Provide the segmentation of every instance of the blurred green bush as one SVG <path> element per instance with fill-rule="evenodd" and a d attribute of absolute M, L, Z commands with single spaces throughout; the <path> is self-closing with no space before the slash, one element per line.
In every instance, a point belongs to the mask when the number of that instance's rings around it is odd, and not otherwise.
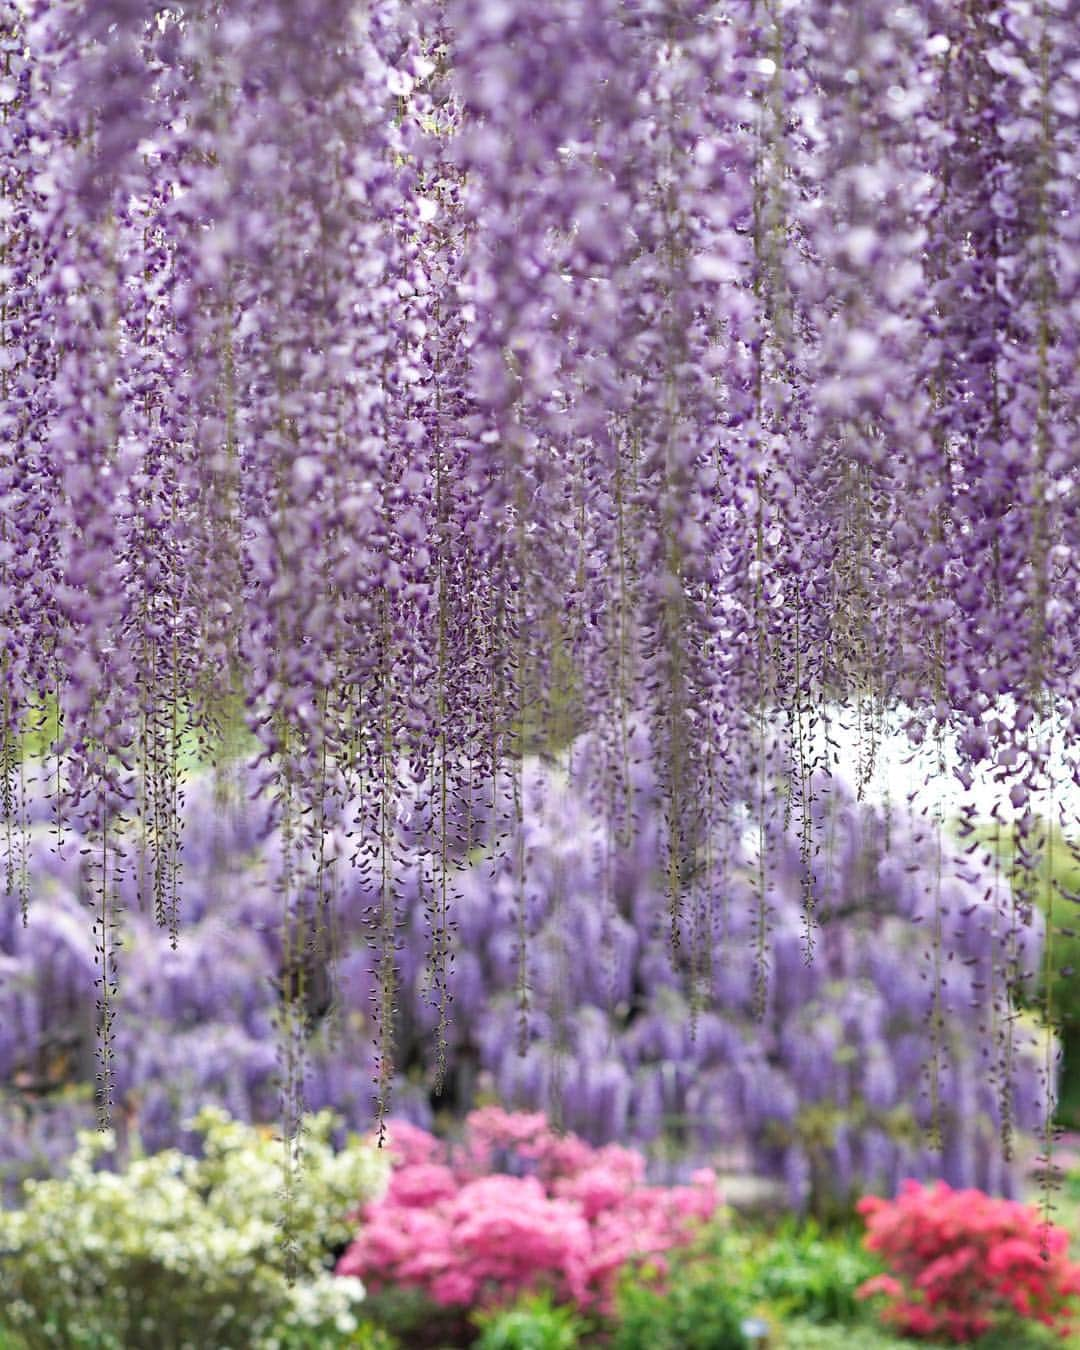
<path fill-rule="evenodd" d="M 1069 841 L 1060 828 L 1039 820 L 1033 824 L 1023 844 L 1032 865 L 1021 866 L 1019 840 L 1005 827 L 982 826 L 974 831 L 974 839 L 986 849 L 1002 880 L 1002 907 L 1035 905 L 1047 920 L 1047 935 L 1038 972 L 1033 979 L 1017 983 L 1015 994 L 1018 1004 L 1044 1017 L 1047 1010 L 1061 1043 L 1062 1057 L 1056 1114 L 1061 1125 L 1080 1128 L 1080 907 L 1080 863 L 1076 844 Z"/>
<path fill-rule="evenodd" d="M 849 1228 L 826 1236 L 814 1221 L 801 1224 L 790 1218 L 746 1260 L 744 1277 L 754 1299 L 762 1301 L 784 1319 L 798 1318 L 813 1323 L 861 1321 L 865 1316 L 865 1307 L 855 1299 L 854 1290 L 882 1268 L 880 1262 L 863 1248 L 860 1231 Z"/>
<path fill-rule="evenodd" d="M 475 1350 L 575 1350 L 587 1329 L 586 1325 L 571 1307 L 554 1305 L 548 1296 L 533 1296 L 522 1299 L 509 1308 L 486 1314 L 478 1314 L 475 1319 L 480 1331 L 479 1339 L 475 1343 Z"/>
<path fill-rule="evenodd" d="M 747 1341 L 740 1327 L 750 1308 L 746 1292 L 733 1278 L 736 1272 L 714 1257 L 673 1259 L 666 1274 L 647 1268 L 626 1272 L 617 1295 L 617 1319 L 610 1343 L 613 1350 L 746 1350 Z"/>

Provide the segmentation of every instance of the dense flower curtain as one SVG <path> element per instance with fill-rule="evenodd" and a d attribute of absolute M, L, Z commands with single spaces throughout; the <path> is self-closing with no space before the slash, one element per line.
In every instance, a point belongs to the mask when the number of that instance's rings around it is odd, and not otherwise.
<path fill-rule="evenodd" d="M 27 833 L 44 810 L 58 841 L 78 829 L 99 951 L 100 1104 L 111 1101 L 121 882 L 135 873 L 142 902 L 182 941 L 181 836 L 186 762 L 220 754 L 246 724 L 285 840 L 278 889 L 286 955 L 285 1078 L 300 1078 L 306 952 L 328 934 L 342 867 L 372 879 L 379 1115 L 390 1091 L 401 841 L 426 858 L 411 905 L 425 907 L 441 1046 L 446 1047 L 456 867 L 482 841 L 520 897 L 522 954 L 528 869 L 521 765 L 530 754 L 558 755 L 587 729 L 590 749 L 566 761 L 612 846 L 634 832 L 636 757 L 646 753 L 659 794 L 669 939 L 691 976 L 708 959 L 706 914 L 724 875 L 724 839 L 757 833 L 748 873 L 760 915 L 740 947 L 764 1006 L 770 959 L 770 847 L 779 815 L 801 843 L 804 958 L 818 943 L 812 868 L 837 719 L 857 726 L 856 786 L 867 779 L 888 718 L 952 774 L 966 820 L 975 773 L 992 770 L 996 828 L 1033 878 L 1077 767 L 1078 429 L 1080 6 L 1075 0 L 839 4 L 820 0 L 200 0 L 0 0 L 0 866 L 8 893 L 28 910 Z M 930 914 L 936 988 L 947 960 L 939 907 Z M 1024 927 L 1034 902 L 1022 889 L 1011 923 Z"/>

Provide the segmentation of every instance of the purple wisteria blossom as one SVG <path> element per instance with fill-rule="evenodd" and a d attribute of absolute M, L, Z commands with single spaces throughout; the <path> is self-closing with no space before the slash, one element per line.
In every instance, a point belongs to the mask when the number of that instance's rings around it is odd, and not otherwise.
<path fill-rule="evenodd" d="M 399 923 L 423 916 L 440 1010 L 435 1039 L 447 1068 L 453 864 L 486 831 L 508 846 L 519 932 L 529 927 L 523 758 L 591 731 L 595 750 L 570 766 L 613 851 L 633 832 L 634 726 L 649 726 L 645 752 L 659 793 L 667 935 L 676 967 L 717 961 L 698 919 L 711 903 L 714 841 L 749 813 L 760 836 L 750 877 L 758 917 L 736 940 L 759 1016 L 769 1009 L 774 868 L 764 837 L 778 790 L 797 836 L 804 956 L 828 946 L 812 864 L 825 847 L 819 793 L 837 715 L 860 726 L 856 790 L 867 778 L 883 716 L 902 715 L 916 744 L 959 746 L 958 793 L 988 764 L 999 786 L 998 821 L 1032 880 L 1019 906 L 1029 916 L 1045 818 L 1062 813 L 1061 785 L 1080 781 L 1080 618 L 1077 136 L 1080 0 L 755 3 L 746 0 L 250 0 L 0 0 L 0 877 L 29 920 L 31 807 L 45 793 L 58 842 L 70 830 L 85 842 L 85 902 L 97 976 L 98 1101 L 105 1117 L 120 1085 L 121 909 L 137 897 L 182 943 L 185 767 L 192 746 L 222 756 L 242 719 L 258 744 L 259 786 L 277 810 L 283 851 L 277 893 L 281 940 L 297 959 L 334 921 L 336 864 L 347 853 L 372 891 L 380 1116 L 389 1106 Z M 428 863 L 408 915 L 398 892 L 406 814 Z M 940 915 L 932 920 L 936 1026 L 947 948 Z M 524 941 L 519 943 L 519 1036 L 531 1026 Z M 286 1050 L 286 1096 L 295 1112 L 304 1066 Z M 283 1047 L 298 1038 L 301 980 L 284 1016 Z"/>
<path fill-rule="evenodd" d="M 565 775 L 529 761 L 525 778 L 525 1044 L 519 1055 L 521 935 L 513 869 L 490 849 L 453 867 L 453 940 L 444 993 L 453 1001 L 443 1073 L 436 1038 L 443 994 L 430 947 L 423 897 L 432 873 L 416 837 L 403 830 L 392 886 L 398 916 L 395 1110 L 425 1125 L 451 1122 L 485 1099 L 538 1109 L 596 1143 L 631 1140 L 645 1148 L 658 1175 L 678 1176 L 704 1160 L 731 1159 L 779 1182 L 797 1207 L 842 1208 L 867 1187 L 890 1192 L 909 1174 L 1012 1193 L 1022 1158 L 1006 1159 L 1000 1139 L 1002 1084 L 1006 1084 L 1027 1160 L 1046 1099 L 1036 1040 L 1027 1026 L 1014 1028 L 1014 1055 L 1007 1064 L 998 1033 L 1013 1016 L 1003 976 L 1011 958 L 1029 978 L 1039 964 L 1041 931 L 1021 923 L 1009 888 L 950 855 L 938 867 L 931 833 L 907 818 L 891 821 L 837 788 L 817 824 L 827 844 L 812 868 L 819 948 L 811 965 L 802 952 L 803 887 L 798 832 L 769 823 L 771 956 L 759 1013 L 754 966 L 744 958 L 759 914 L 751 860 L 734 841 L 688 922 L 686 947 L 674 956 L 669 939 L 662 799 L 649 775 L 636 773 L 634 839 L 610 852 L 604 823 L 569 786 Z M 193 1104 L 213 1099 L 244 1119 L 271 1121 L 277 1116 L 283 996 L 291 983 L 305 1023 L 304 1089 L 309 1106 L 336 1108 L 354 1126 L 368 1126 L 377 1110 L 372 1008 L 381 974 L 369 945 L 382 882 L 344 864 L 338 876 L 332 948 L 307 952 L 299 966 L 281 938 L 278 890 L 289 844 L 266 814 L 230 807 L 204 778 L 191 792 L 182 844 L 188 931 L 175 951 L 129 880 L 122 1013 L 116 1031 L 116 1119 L 121 1136 L 152 1149 L 191 1141 L 182 1128 Z M 62 859 L 50 851 L 43 821 L 31 852 L 32 923 L 23 928 L 12 905 L 0 934 L 3 1175 L 9 1180 L 62 1165 L 76 1127 L 92 1117 L 95 973 L 92 942 L 81 916 L 88 869 L 72 839 Z M 941 1001 L 940 1147 L 928 1147 L 934 995 Z M 938 907 L 950 960 L 935 987 L 929 929 Z M 295 880 L 311 900 L 318 881 L 313 862 Z"/>

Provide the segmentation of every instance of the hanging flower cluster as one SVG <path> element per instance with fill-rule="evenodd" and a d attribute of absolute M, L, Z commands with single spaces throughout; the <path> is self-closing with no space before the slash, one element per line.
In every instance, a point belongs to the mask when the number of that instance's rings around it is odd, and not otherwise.
<path fill-rule="evenodd" d="M 713 884 L 717 825 L 759 821 L 758 920 L 749 951 L 760 1007 L 769 993 L 767 810 L 781 795 L 802 836 L 804 953 L 815 947 L 815 798 L 837 715 L 858 721 L 860 774 L 869 774 L 882 716 L 896 712 L 919 744 L 958 743 L 960 784 L 989 764 L 1000 782 L 1000 818 L 1035 876 L 1039 817 L 1058 813 L 1060 782 L 1077 776 L 1078 488 L 1077 0 L 993 0 L 985 4 L 748 0 L 176 0 L 0 0 L 0 865 L 8 892 L 27 904 L 28 775 L 41 771 L 60 845 L 70 822 L 85 836 L 99 975 L 99 1105 L 107 1115 L 113 1091 L 119 899 L 126 872 L 175 939 L 184 917 L 179 865 L 186 753 L 228 743 L 244 711 L 286 839 L 279 889 L 283 942 L 299 957 L 331 922 L 339 869 L 350 861 L 374 881 L 380 1116 L 388 1107 L 399 899 L 393 878 L 403 828 L 421 841 L 440 1047 L 447 1039 L 453 865 L 483 830 L 515 840 L 504 864 L 522 903 L 520 1013 L 526 1019 L 522 755 L 563 745 L 585 724 L 596 734 L 580 783 L 615 841 L 634 827 L 632 727 L 644 721 L 662 798 L 669 940 L 680 951 Z M 300 1014 L 282 1036 L 286 1094 L 298 1119 Z M 316 897 L 293 881 L 301 858 L 317 863 Z"/>
<path fill-rule="evenodd" d="M 653 1180 L 685 1180 L 692 1167 L 717 1155 L 772 1182 L 796 1209 L 834 1215 L 869 1188 L 890 1196 L 906 1176 L 943 1177 L 952 1184 L 1017 1195 L 1047 1103 L 1038 1040 L 1008 1001 L 1004 974 L 1013 958 L 1030 978 L 1039 970 L 1044 925 L 1021 923 L 1007 884 L 986 893 L 990 875 L 951 855 L 944 861 L 941 899 L 946 958 L 938 992 L 942 1018 L 936 1094 L 941 1151 L 930 1150 L 933 982 L 929 939 L 937 888 L 935 844 L 922 822 L 885 816 L 836 789 L 815 826 L 824 844 L 812 870 L 819 936 L 814 962 L 803 959 L 800 836 L 795 829 L 770 840 L 770 955 L 764 1009 L 756 1009 L 755 969 L 743 956 L 759 920 L 752 859 L 733 845 L 678 954 L 672 953 L 667 924 L 661 803 L 639 767 L 639 820 L 632 839 L 608 857 L 604 824 L 556 772 L 529 765 L 524 777 L 524 849 L 528 857 L 525 1054 L 520 1055 L 520 904 L 502 860 L 481 857 L 456 874 L 446 1074 L 439 1084 L 437 1033 L 443 992 L 433 978 L 421 850 L 402 843 L 393 885 L 404 913 L 396 954 L 394 1115 L 427 1127 L 449 1123 L 490 1098 L 538 1112 L 593 1145 L 632 1144 L 646 1152 Z M 230 812 L 206 775 L 189 789 L 182 845 L 185 927 L 178 950 L 139 898 L 137 872 L 124 877 L 119 894 L 125 909 L 123 1011 L 116 1028 L 115 1131 L 123 1150 L 196 1146 L 185 1124 L 193 1103 L 217 1103 L 241 1120 L 268 1123 L 278 1116 L 276 1049 L 284 994 L 302 989 L 304 1096 L 309 1109 L 333 1108 L 357 1129 L 372 1124 L 372 1044 L 367 1014 L 379 982 L 368 945 L 378 882 L 344 870 L 334 901 L 334 951 L 309 951 L 297 967 L 282 943 L 276 893 L 288 843 L 265 811 Z M 21 1177 L 59 1173 L 93 1115 L 95 970 L 77 847 L 57 858 L 42 821 L 30 852 L 32 922 L 23 928 L 15 905 L 0 913 L 0 1166 L 12 1199 Z M 1018 1147 L 1010 1163 L 999 1139 L 1007 1100 Z M 309 859 L 295 878 L 315 900 L 318 868 Z M 1012 1027 L 1012 1064 L 1000 1033 Z"/>

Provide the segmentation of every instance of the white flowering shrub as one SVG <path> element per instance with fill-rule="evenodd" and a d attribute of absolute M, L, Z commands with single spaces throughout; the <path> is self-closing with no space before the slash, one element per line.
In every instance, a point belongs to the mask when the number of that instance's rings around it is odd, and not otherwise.
<path fill-rule="evenodd" d="M 95 1350 L 280 1350 L 348 1343 L 359 1328 L 357 1310 L 365 1292 L 360 1281 L 331 1274 L 332 1253 L 351 1237 L 356 1225 L 347 1218 L 386 1184 L 386 1162 L 376 1149 L 353 1136 L 339 1152 L 330 1143 L 334 1116 L 326 1111 L 305 1119 L 302 1164 L 296 1172 L 289 1208 L 289 1269 L 283 1239 L 283 1144 L 268 1130 L 236 1122 L 220 1110 L 207 1108 L 192 1121 L 205 1144 L 199 1159 L 173 1149 L 134 1159 L 122 1174 L 97 1168 L 97 1161 L 115 1145 L 109 1133 L 81 1133 L 67 1177 L 26 1183 L 24 1208 L 0 1213 L 0 1301 L 4 1321 L 30 1347 L 91 1347 Z"/>

